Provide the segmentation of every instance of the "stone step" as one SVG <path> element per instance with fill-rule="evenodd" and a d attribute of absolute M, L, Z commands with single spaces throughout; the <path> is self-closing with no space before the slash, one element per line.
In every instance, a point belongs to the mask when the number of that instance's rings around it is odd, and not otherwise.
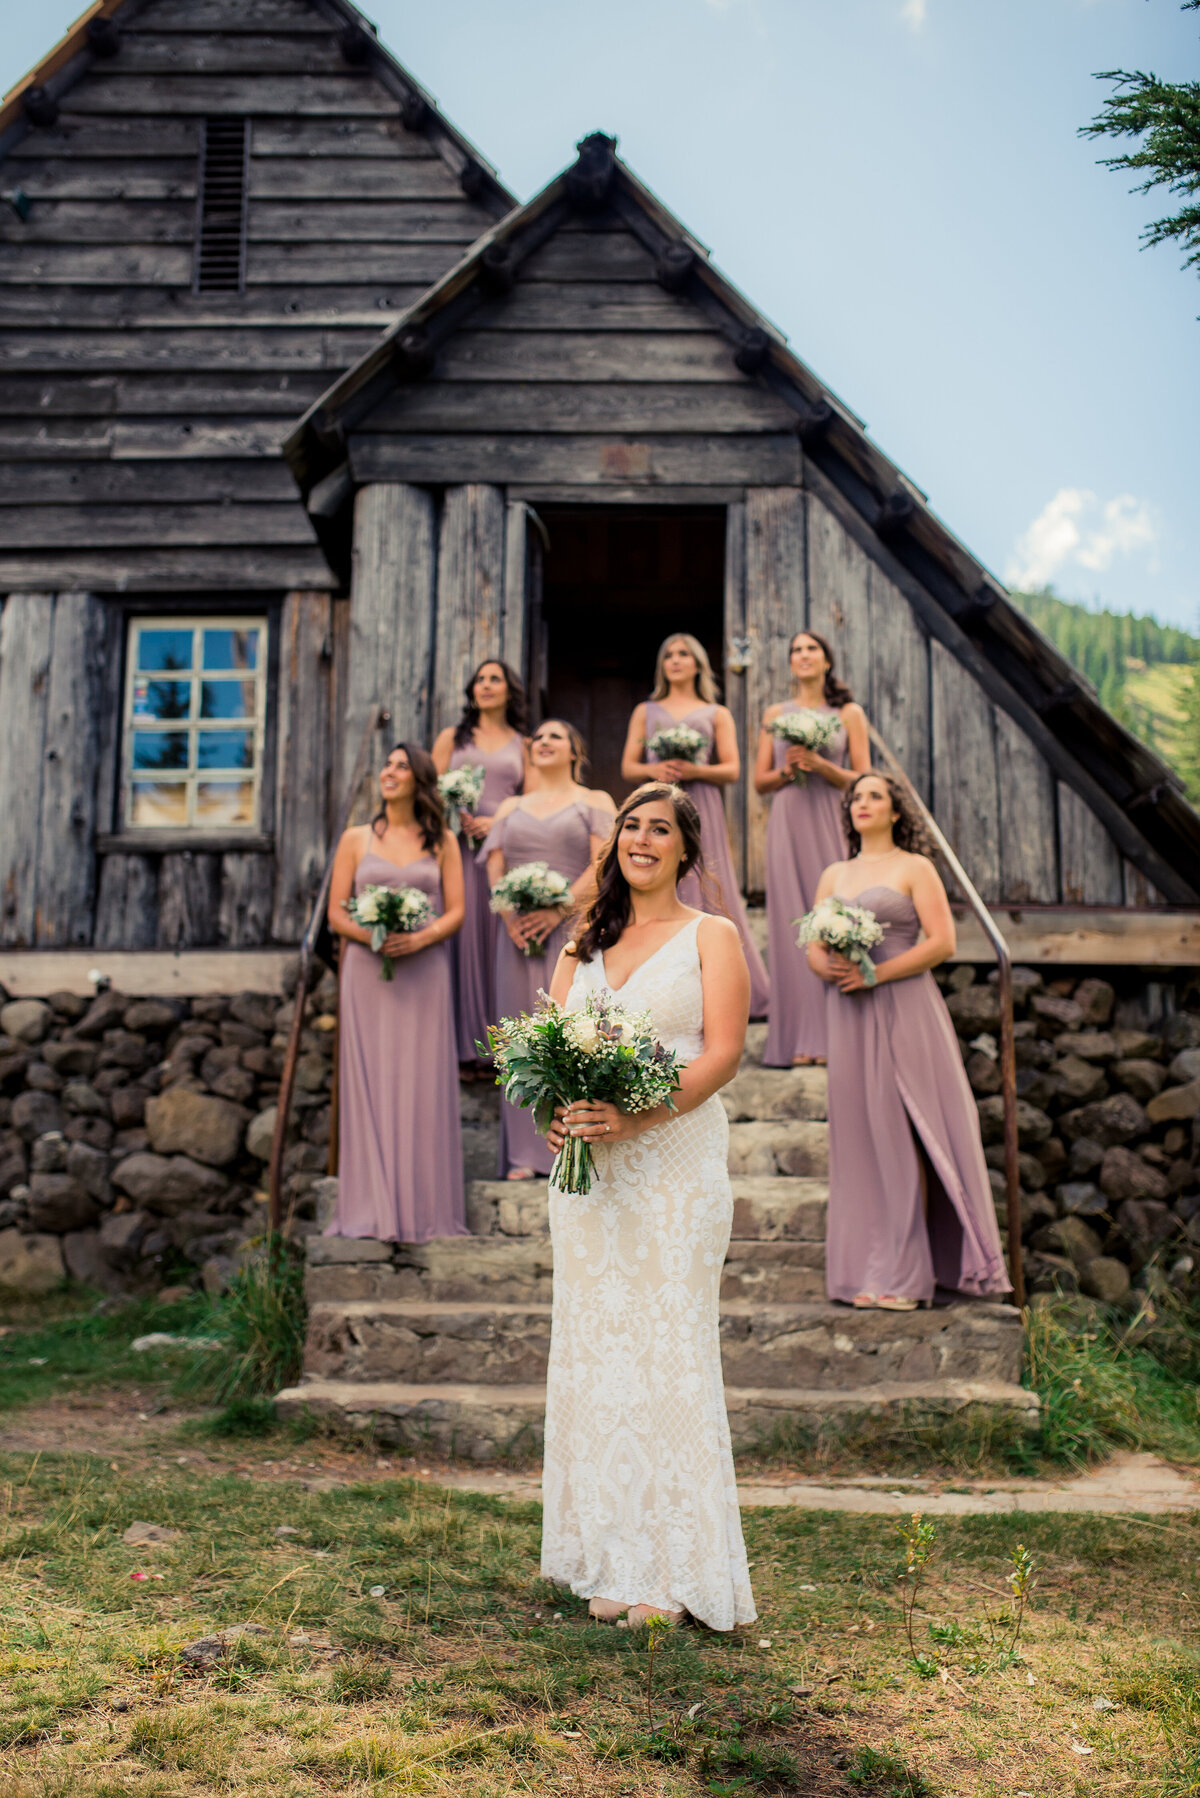
<path fill-rule="evenodd" d="M 907 1313 L 859 1311 L 821 1301 L 767 1304 L 736 1300 L 721 1304 L 720 1331 L 725 1379 L 735 1387 L 832 1389 L 953 1379 L 1014 1382 L 1019 1378 L 1022 1344 L 1021 1320 L 1015 1308 L 992 1301 L 960 1301 Z M 310 1312 L 304 1362 L 306 1375 L 339 1381 L 519 1385 L 545 1379 L 552 1311 L 548 1304 L 441 1302 L 369 1298 L 314 1306 Z"/>
<path fill-rule="evenodd" d="M 439 1302 L 551 1302 L 552 1256 L 549 1235 L 442 1238 L 423 1245 L 394 1245 L 310 1237 L 306 1293 L 310 1306 L 357 1300 L 421 1300 Z M 817 1235 L 811 1239 L 737 1240 L 731 1242 L 723 1272 L 721 1297 L 783 1303 L 824 1297 L 823 1205 L 810 1208 Z"/>
<path fill-rule="evenodd" d="M 823 1242 L 828 1191 L 826 1179 L 785 1176 L 770 1172 L 732 1175 L 734 1201 L 732 1234 L 735 1238 L 769 1240 L 788 1238 Z M 548 1233 L 548 1191 L 545 1179 L 528 1181 L 479 1180 L 468 1183 L 466 1198 L 467 1223 L 473 1235 L 485 1238 L 498 1234 L 517 1238 Z M 801 1129 L 824 1129 L 820 1124 L 789 1126 Z M 734 1128 L 785 1128 L 765 1125 Z"/>
<path fill-rule="evenodd" d="M 279 1393 L 275 1403 L 282 1416 L 314 1416 L 346 1430 L 370 1435 L 375 1442 L 484 1461 L 532 1456 L 540 1450 L 546 1391 L 541 1384 L 499 1387 L 470 1384 L 422 1385 L 385 1381 L 366 1383 L 314 1378 Z M 886 1381 L 860 1388 L 725 1388 L 733 1446 L 739 1451 L 760 1449 L 781 1426 L 847 1425 L 871 1416 L 933 1419 L 979 1408 L 1014 1415 L 1029 1428 L 1037 1426 L 1037 1396 L 1010 1381 L 949 1378 L 940 1380 Z"/>
<path fill-rule="evenodd" d="M 738 1073 L 719 1093 L 729 1121 L 826 1120 L 827 1084 L 825 1068 L 784 1069 L 768 1068 L 743 1061 Z"/>

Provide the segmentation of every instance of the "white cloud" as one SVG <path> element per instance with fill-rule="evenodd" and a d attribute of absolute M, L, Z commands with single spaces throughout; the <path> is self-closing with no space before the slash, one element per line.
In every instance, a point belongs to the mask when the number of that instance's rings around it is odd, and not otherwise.
<path fill-rule="evenodd" d="M 1107 571 L 1115 557 L 1141 549 L 1154 550 L 1159 532 L 1152 506 L 1130 494 L 1122 494 L 1101 503 L 1093 491 L 1065 486 L 1049 501 L 1018 542 L 1006 568 L 1006 578 L 1013 587 L 1035 588 L 1049 583 L 1073 567 L 1094 573 Z"/>
<path fill-rule="evenodd" d="M 920 31 L 926 21 L 927 0 L 902 0 L 899 17 L 914 32 Z"/>

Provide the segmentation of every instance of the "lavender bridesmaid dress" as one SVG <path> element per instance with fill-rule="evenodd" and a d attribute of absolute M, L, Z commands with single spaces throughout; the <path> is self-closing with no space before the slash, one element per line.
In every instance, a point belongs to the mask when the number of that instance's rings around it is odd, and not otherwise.
<path fill-rule="evenodd" d="M 785 785 L 772 796 L 766 839 L 766 899 L 772 1006 L 763 1061 L 766 1066 L 791 1066 L 796 1056 L 825 1057 L 827 1052 L 826 986 L 812 971 L 803 950 L 797 945 L 795 923 L 813 906 L 819 878 L 826 867 L 847 857 L 848 849 L 842 822 L 842 791 L 812 772 L 805 783 Z M 846 766 L 848 744 L 842 725 L 824 755 L 838 766 Z M 775 739 L 773 763 L 776 770 L 784 767 L 788 745 Z"/>
<path fill-rule="evenodd" d="M 932 975 L 928 972 L 847 996 L 825 982 L 828 1023 L 830 1182 L 827 1235 L 827 1289 L 830 1298 L 850 1302 L 859 1292 L 931 1300 L 936 1286 L 972 1295 L 1000 1294 L 1009 1290 L 974 1098 L 967 1082 L 953 1025 Z M 921 929 L 911 898 L 881 884 L 855 896 L 888 927 L 883 941 L 871 954 L 877 964 L 904 952 L 916 943 Z M 928 1219 L 923 1215 L 915 1134 L 929 1163 Z"/>
<path fill-rule="evenodd" d="M 573 883 L 589 865 L 591 835 L 607 837 L 612 827 L 611 815 L 578 799 L 541 820 L 522 808 L 520 803 L 494 826 L 479 855 L 482 863 L 493 849 L 502 848 L 507 869 L 540 860 Z M 534 1010 L 539 989 L 548 989 L 561 950 L 570 939 L 573 920 L 567 917 L 546 939 L 545 956 L 525 956 L 512 942 L 500 917 L 494 917 L 496 978 L 492 1021 Z M 502 1099 L 498 1172 L 502 1177 L 513 1167 L 530 1167 L 539 1175 L 549 1175 L 554 1157 L 534 1125 L 531 1112 Z"/>
<path fill-rule="evenodd" d="M 465 913 L 462 929 L 450 940 L 454 981 L 458 1061 L 475 1062 L 478 1058 L 476 1043 L 484 1040 L 491 1015 L 495 975 L 495 919 L 488 906 L 489 892 L 485 869 L 464 842 L 463 864 Z M 508 744 L 488 755 L 473 744 L 454 750 L 450 763 L 451 770 L 470 763 L 483 767 L 485 775 L 478 815 L 492 818 L 503 802 L 520 791 L 525 775 L 524 751 L 521 737 L 515 734 Z"/>
<path fill-rule="evenodd" d="M 340 955 L 339 1180 L 337 1208 L 325 1235 L 414 1243 L 466 1233 L 457 1067 L 449 942 L 442 942 L 395 962 L 392 981 L 382 979 L 381 958 L 364 945 L 345 939 Z M 356 868 L 355 892 L 370 884 L 420 887 L 441 910 L 441 873 L 433 856 L 424 856 L 402 867 L 368 850 Z"/>
<path fill-rule="evenodd" d="M 738 929 L 751 979 L 750 1017 L 766 1017 L 771 990 L 764 961 L 750 934 L 746 914 L 733 865 L 722 790 L 710 782 L 694 780 L 684 785 L 700 816 L 703 853 L 709 881 L 702 884 L 698 876 L 690 873 L 679 883 L 678 894 L 681 902 L 709 914 L 728 916 Z M 659 701 L 646 702 L 646 737 L 648 741 L 658 730 L 671 725 L 686 724 L 708 738 L 709 748 L 703 760 L 712 761 L 716 704 L 701 705 L 683 719 L 675 719 Z M 647 749 L 645 758 L 652 763 L 660 759 Z"/>

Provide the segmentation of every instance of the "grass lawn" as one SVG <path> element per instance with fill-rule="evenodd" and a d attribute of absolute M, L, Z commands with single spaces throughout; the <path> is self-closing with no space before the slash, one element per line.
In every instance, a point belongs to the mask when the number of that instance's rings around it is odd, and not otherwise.
<path fill-rule="evenodd" d="M 519 1500 L 444 1491 L 377 1459 L 379 1450 L 280 1429 L 238 1368 L 259 1365 L 268 1386 L 280 1325 L 267 1318 L 258 1352 L 249 1325 L 194 1299 L 101 1308 L 80 1293 L 8 1311 L 0 1351 L 0 1679 L 0 1798 L 189 1798 L 202 1794 L 492 1794 L 793 1793 L 911 1798 L 1200 1794 L 1200 1519 L 1052 1516 L 940 1519 L 907 1631 L 905 1542 L 892 1519 L 771 1508 L 744 1514 L 760 1621 L 730 1638 L 688 1628 L 661 1636 L 589 1625 L 582 1604 L 538 1576 L 539 1509 Z M 1042 1436 L 897 1426 L 789 1447 L 799 1471 L 1043 1470 L 1101 1459 L 1118 1443 L 1200 1462 L 1191 1317 L 1137 1323 L 1065 1307 L 1032 1316 L 1029 1371 L 1044 1399 Z M 228 1351 L 130 1348 L 149 1331 L 194 1336 L 227 1330 Z M 1034 1560 L 1033 1596 L 1017 1641 L 1010 1577 L 1023 1544 Z M 196 1638 L 251 1624 L 207 1667 L 180 1654 Z M 160 1546 L 125 1545 L 122 1535 L 137 1520 L 179 1532 Z M 233 1400 L 215 1417 L 187 1397 Z M 787 1443 L 747 1462 L 787 1460 Z"/>
<path fill-rule="evenodd" d="M 825 1794 L 1181 1794 L 1200 1791 L 1199 1519 L 997 1518 L 942 1519 L 913 1617 L 918 1669 L 904 1627 L 904 1544 L 891 1520 L 778 1510 L 745 1515 L 760 1621 L 732 1637 L 680 1629 L 659 1640 L 651 1690 L 647 1633 L 589 1625 L 582 1604 L 538 1577 L 538 1507 L 390 1478 L 316 1492 L 282 1480 L 199 1474 L 168 1459 L 124 1469 L 97 1456 L 0 1459 L 0 1789 L 7 1798 L 184 1798 L 185 1794 L 778 1792 Z M 1037 1584 L 1016 1651 L 1007 1575 L 1020 1543 L 1032 1553 Z M 178 1651 L 206 1633 L 254 1624 L 210 1669 L 192 1668 Z M 137 1519 L 179 1532 L 159 1547 L 125 1546 L 122 1534 Z"/>

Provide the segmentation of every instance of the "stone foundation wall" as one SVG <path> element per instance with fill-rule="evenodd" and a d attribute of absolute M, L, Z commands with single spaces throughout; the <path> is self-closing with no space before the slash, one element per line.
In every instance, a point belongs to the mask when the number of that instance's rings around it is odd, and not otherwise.
<path fill-rule="evenodd" d="M 1014 969 L 1022 1219 L 1027 1284 L 1032 1291 L 1062 1287 L 1113 1303 L 1158 1279 L 1193 1285 L 1200 1254 L 1200 991 L 1193 976 L 1167 985 L 1127 972 L 1112 981 L 1083 973 L 1058 978 L 1022 968 Z M 963 966 L 936 972 L 957 1031 L 967 1073 L 977 1100 L 1002 1231 L 1006 1225 L 1001 1084 L 998 1060 L 999 1012 L 994 972 Z"/>
<path fill-rule="evenodd" d="M 266 1223 L 265 1174 L 292 1003 L 254 991 L 182 1001 L 104 993 L 91 1000 L 69 993 L 13 1001 L 0 988 L 0 1288 L 48 1291 L 66 1274 L 117 1294 L 183 1281 L 219 1288 Z M 337 992 L 333 975 L 325 974 L 309 998 L 295 1095 L 294 1127 L 285 1158 L 286 1201 L 301 1232 L 313 1213 L 312 1186 L 326 1169 Z"/>
<path fill-rule="evenodd" d="M 116 1293 L 183 1281 L 219 1288 L 266 1226 L 265 1171 L 292 1002 L 253 992 L 187 1001 L 64 994 L 10 1001 L 0 988 L 0 1289 L 49 1290 L 66 1274 Z M 1194 1284 L 1200 1257 L 1200 986 L 1192 976 L 1165 986 L 1131 971 L 1107 980 L 1083 972 L 1061 977 L 1016 971 L 1023 1235 L 1031 1290 L 1060 1285 L 1113 1301 L 1160 1278 Z M 328 972 L 309 996 L 285 1172 L 285 1200 L 297 1235 L 314 1231 L 327 1159 L 337 991 Z M 979 1108 L 1002 1228 L 1005 1216 L 996 988 L 985 967 L 938 970 Z M 462 1090 L 464 1157 L 469 1180 L 495 1175 L 495 1090 L 476 1087 Z"/>

